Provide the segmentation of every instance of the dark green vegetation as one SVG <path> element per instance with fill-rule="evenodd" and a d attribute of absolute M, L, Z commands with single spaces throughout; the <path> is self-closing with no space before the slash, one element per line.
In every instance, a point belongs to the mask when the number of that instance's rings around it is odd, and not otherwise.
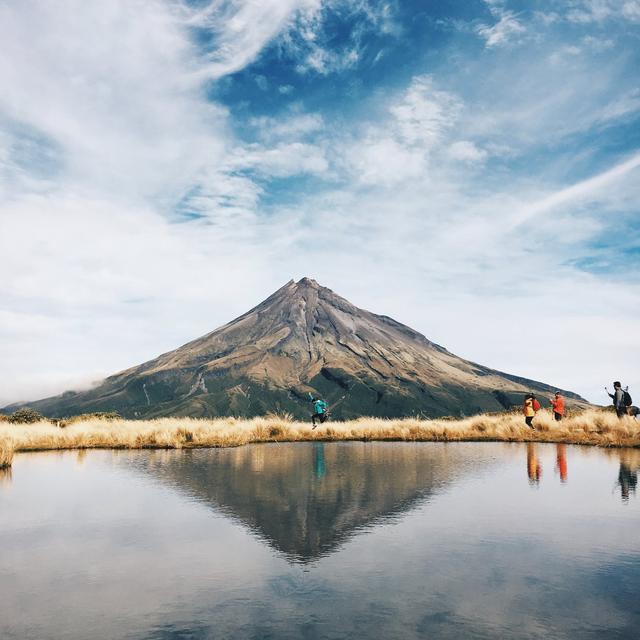
<path fill-rule="evenodd" d="M 306 277 L 297 283 L 290 281 L 257 307 L 213 332 L 153 360 L 109 377 L 91 391 L 71 392 L 29 404 L 51 418 L 93 412 L 117 412 L 126 418 L 173 416 L 212 417 L 230 415 L 251 417 L 273 412 L 288 412 L 297 418 L 305 418 L 312 413 L 307 393 L 319 394 L 327 400 L 334 418 L 347 419 L 366 416 L 387 417 L 465 415 L 506 409 L 521 402 L 523 392 L 531 390 L 547 397 L 556 387 L 496 371 L 458 357 L 408 327 L 389 318 L 362 310 Z M 584 407 L 587 403 L 574 393 L 565 392 L 570 404 Z"/>
<path fill-rule="evenodd" d="M 11 423 L 18 424 L 31 424 L 39 422 L 44 419 L 43 415 L 34 409 L 27 407 L 14 410 L 10 415 L 6 416 L 6 420 Z"/>

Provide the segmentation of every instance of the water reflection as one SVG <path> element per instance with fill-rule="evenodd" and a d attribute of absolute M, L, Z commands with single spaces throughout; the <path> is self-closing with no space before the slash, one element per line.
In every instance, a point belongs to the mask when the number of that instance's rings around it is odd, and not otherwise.
<path fill-rule="evenodd" d="M 566 446 L 565 444 L 556 444 L 556 472 L 559 474 L 561 483 L 566 483 L 568 479 L 568 472 Z"/>
<path fill-rule="evenodd" d="M 614 487 L 619 490 L 622 501 L 626 504 L 632 495 L 635 495 L 638 482 L 638 471 L 640 471 L 640 451 L 633 449 L 614 449 L 600 451 L 608 457 L 613 457 L 619 460 L 619 468 Z M 530 485 L 536 487 L 540 485 L 543 475 L 543 467 L 538 450 L 538 445 L 534 443 L 527 443 L 526 448 L 526 463 L 527 475 Z M 556 444 L 556 459 L 555 472 L 559 477 L 561 484 L 567 484 L 568 477 L 567 444 Z"/>
<path fill-rule="evenodd" d="M 314 456 L 315 462 L 314 466 L 315 476 L 318 478 L 322 478 L 326 474 L 325 453 L 324 451 L 325 447 L 325 443 L 314 443 Z"/>
<path fill-rule="evenodd" d="M 533 486 L 539 486 L 543 473 L 543 466 L 538 454 L 538 446 L 534 443 L 528 443 L 526 447 L 526 460 L 527 474 L 529 482 Z M 568 480 L 567 446 L 563 444 L 556 444 L 556 462 L 555 471 L 559 476 L 561 484 L 565 484 Z"/>
<path fill-rule="evenodd" d="M 11 484 L 12 476 L 12 472 L 11 467 L 7 468 L 0 468 L 0 487 L 7 486 Z"/>
<path fill-rule="evenodd" d="M 305 563 L 332 552 L 356 532 L 401 515 L 428 498 L 440 487 L 467 473 L 490 463 L 490 453 L 469 458 L 463 446 L 440 444 L 424 448 L 403 442 L 391 447 L 383 443 L 300 443 L 291 445 L 253 445 L 241 448 L 220 450 L 158 451 L 138 460 L 137 467 L 237 519 L 292 561 Z"/>
<path fill-rule="evenodd" d="M 542 475 L 542 466 L 538 458 L 537 449 L 537 445 L 533 443 L 527 443 L 527 473 L 530 485 L 539 485 Z"/>
<path fill-rule="evenodd" d="M 621 505 L 620 494 L 631 496 L 634 475 L 640 470 L 640 451 L 513 444 L 309 443 L 301 445 L 258 445 L 241 449 L 182 451 L 99 451 L 16 455 L 10 490 L 0 489 L 0 636 L 4 640 L 86 640 L 88 633 L 93 640 L 173 640 L 197 638 L 305 640 L 366 638 L 371 640 L 449 638 L 529 640 L 595 638 L 635 640 L 640 623 L 637 595 L 640 591 L 640 503 Z M 537 490 L 531 490 L 522 470 L 523 457 L 534 481 Z"/>
<path fill-rule="evenodd" d="M 640 452 L 633 450 L 626 450 L 620 454 L 620 462 L 617 485 L 620 489 L 621 498 L 624 503 L 628 502 L 631 494 L 635 495 L 638 479 L 638 470 L 640 470 Z"/>

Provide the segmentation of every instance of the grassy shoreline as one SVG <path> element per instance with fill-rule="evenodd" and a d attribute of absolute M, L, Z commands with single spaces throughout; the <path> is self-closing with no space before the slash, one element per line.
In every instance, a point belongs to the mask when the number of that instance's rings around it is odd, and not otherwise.
<path fill-rule="evenodd" d="M 555 422 L 548 411 L 542 411 L 535 417 L 535 432 L 527 428 L 520 414 L 480 415 L 458 420 L 444 419 L 388 419 L 366 418 L 345 422 L 331 422 L 312 430 L 310 424 L 293 421 L 285 417 L 271 416 L 250 419 L 230 418 L 208 419 L 182 418 L 166 418 L 144 421 L 89 419 L 77 419 L 63 429 L 47 421 L 30 424 L 11 424 L 0 421 L 0 467 L 10 467 L 14 452 L 52 450 L 106 448 L 122 449 L 163 448 L 230 447 L 263 442 L 332 441 L 364 440 L 369 441 L 459 442 L 466 441 L 543 442 L 588 445 L 606 447 L 640 447 L 640 423 L 631 418 L 620 420 L 609 411 L 590 409 L 568 417 L 560 423 Z"/>

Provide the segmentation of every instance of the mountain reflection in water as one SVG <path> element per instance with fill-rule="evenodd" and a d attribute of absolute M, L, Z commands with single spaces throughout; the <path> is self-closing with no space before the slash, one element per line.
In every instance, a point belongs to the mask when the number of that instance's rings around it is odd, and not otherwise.
<path fill-rule="evenodd" d="M 136 467 L 240 521 L 291 561 L 305 563 L 330 553 L 358 531 L 399 516 L 427 499 L 440 488 L 470 473 L 476 473 L 496 458 L 490 452 L 470 458 L 465 450 L 456 444 L 424 447 L 401 442 L 391 446 L 357 442 L 329 444 L 316 443 L 252 445 L 231 449 L 174 451 L 157 451 L 136 461 Z"/>
<path fill-rule="evenodd" d="M 372 640 L 446 638 L 537 640 L 586 638 L 636 640 L 640 621 L 637 599 L 640 592 L 640 503 L 633 497 L 640 463 L 640 450 L 613 450 L 545 444 L 471 443 L 353 443 L 260 444 L 227 450 L 53 452 L 16 455 L 13 470 L 0 475 L 0 639 L 5 640 L 110 640 L 255 639 L 302 640 L 366 638 Z"/>

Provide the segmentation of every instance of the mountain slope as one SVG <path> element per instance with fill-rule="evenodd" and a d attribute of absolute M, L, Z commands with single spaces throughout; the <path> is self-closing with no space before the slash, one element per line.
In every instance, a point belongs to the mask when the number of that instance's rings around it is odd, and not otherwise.
<path fill-rule="evenodd" d="M 271 411 L 288 411 L 301 418 L 309 414 L 307 392 L 319 393 L 328 400 L 335 418 L 350 418 L 365 414 L 390 417 L 416 415 L 430 416 L 459 415 L 501 409 L 520 402 L 523 393 L 530 390 L 547 395 L 556 389 L 545 384 L 502 373 L 460 358 L 394 319 L 364 311 L 309 278 L 289 282 L 255 308 L 216 330 L 155 359 L 107 378 L 96 388 L 82 392 L 70 392 L 30 404 L 47 415 L 58 416 L 91 411 L 115 410 L 127 417 L 151 417 L 169 415 L 213 416 L 218 415 L 256 416 Z M 573 393 L 565 394 L 579 403 L 584 401 Z"/>

